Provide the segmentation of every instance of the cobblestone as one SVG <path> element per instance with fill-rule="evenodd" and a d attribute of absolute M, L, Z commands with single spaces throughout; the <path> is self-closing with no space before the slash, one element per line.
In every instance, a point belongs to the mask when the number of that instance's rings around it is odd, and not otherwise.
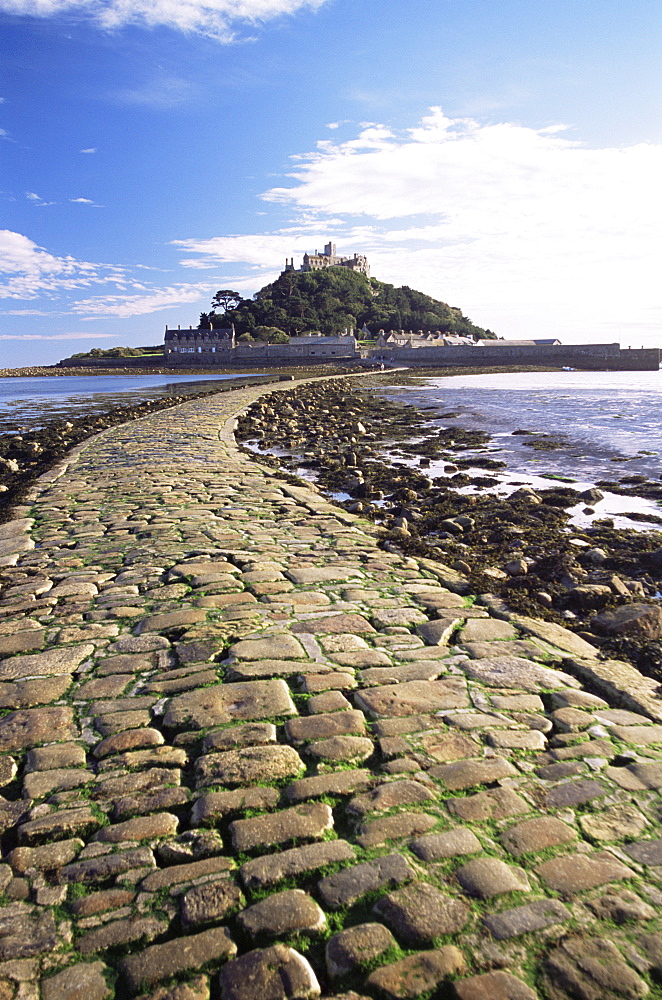
<path fill-rule="evenodd" d="M 596 648 L 560 626 L 508 612 L 485 595 L 474 605 L 465 576 L 435 563 L 383 549 L 375 526 L 330 505 L 313 487 L 292 486 L 235 447 L 232 416 L 268 391 L 271 405 L 290 388 L 250 387 L 185 403 L 92 437 L 34 486 L 0 536 L 11 541 L 11 559 L 0 567 L 0 829 L 4 835 L 0 877 L 0 995 L 16 1000 L 202 1000 L 414 998 L 427 994 L 469 1000 L 628 1000 L 656 994 L 662 962 L 662 808 L 662 700 L 653 685 L 626 664 L 596 659 Z"/>

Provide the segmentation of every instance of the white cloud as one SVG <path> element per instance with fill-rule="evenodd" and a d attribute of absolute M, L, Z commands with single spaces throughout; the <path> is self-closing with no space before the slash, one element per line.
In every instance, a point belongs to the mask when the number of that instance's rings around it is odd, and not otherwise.
<path fill-rule="evenodd" d="M 70 256 L 57 256 L 40 247 L 24 235 L 7 230 L 0 230 L 0 299 L 44 299 L 57 301 L 57 311 L 49 312 L 39 308 L 2 310 L 3 314 L 18 316 L 36 315 L 51 316 L 74 315 L 84 319 L 95 319 L 101 317 L 116 317 L 125 318 L 147 314 L 178 305 L 186 305 L 211 298 L 212 290 L 209 284 L 178 283 L 161 288 L 136 279 L 130 269 L 106 264 L 85 262 Z M 111 290 L 111 294 L 98 294 L 101 285 Z M 140 267 L 141 271 L 154 269 Z M 88 295 L 80 298 L 81 291 Z"/>
<path fill-rule="evenodd" d="M 96 264 L 75 259 L 71 256 L 56 256 L 36 244 L 26 236 L 9 230 L 0 230 L 0 298 L 31 299 L 43 295 L 50 295 L 123 278 L 123 270 L 110 265 Z"/>
<path fill-rule="evenodd" d="M 85 319 L 95 319 L 99 317 L 116 317 L 125 318 L 147 314 L 176 306 L 198 301 L 201 297 L 210 295 L 209 284 L 198 285 L 179 284 L 160 289 L 152 289 L 141 295 L 112 295 L 92 297 L 74 303 L 71 311 Z"/>
<path fill-rule="evenodd" d="M 163 25 L 186 32 L 195 32 L 225 43 L 235 40 L 239 27 L 245 25 L 256 26 L 283 15 L 291 15 L 303 9 L 316 9 L 329 0 L 100 0 L 96 3 L 91 0 L 0 0 L 0 9 L 12 14 L 36 17 L 50 17 L 73 13 L 91 18 L 105 30 L 114 30 L 133 24 L 150 27 Z"/>
<path fill-rule="evenodd" d="M 69 198 L 69 203 L 88 205 L 94 207 L 103 207 L 95 202 L 91 199 L 83 197 L 77 197 L 75 198 Z"/>
<path fill-rule="evenodd" d="M 93 154 L 97 152 L 97 147 L 88 147 L 90 148 L 86 148 L 79 150 L 83 154 Z"/>
<path fill-rule="evenodd" d="M 662 173 L 662 146 L 647 142 L 625 147 L 589 148 L 569 136 L 566 126 L 553 125 L 538 129 L 514 123 L 485 124 L 471 119 L 450 119 L 436 107 L 416 125 L 400 135 L 377 123 L 368 123 L 348 142 L 321 141 L 314 152 L 294 158 L 289 186 L 274 187 L 262 196 L 300 215 L 301 223 L 272 234 L 178 241 L 191 256 L 188 267 L 244 262 L 257 270 L 333 239 L 341 252 L 366 251 L 374 274 L 382 280 L 413 286 L 460 307 L 477 322 L 507 336 L 556 335 L 572 340 L 628 338 L 629 325 L 657 337 L 660 242 L 662 219 L 659 178 Z"/>
<path fill-rule="evenodd" d="M 43 200 L 39 195 L 33 192 L 27 191 L 26 190 L 25 195 L 27 199 L 32 201 L 39 202 Z"/>

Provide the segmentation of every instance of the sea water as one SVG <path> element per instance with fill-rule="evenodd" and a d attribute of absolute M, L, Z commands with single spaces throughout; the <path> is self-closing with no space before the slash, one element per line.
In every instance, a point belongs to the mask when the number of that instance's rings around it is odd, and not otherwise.
<path fill-rule="evenodd" d="M 426 409 L 432 425 L 482 430 L 491 435 L 490 456 L 507 464 L 507 470 L 495 473 L 477 468 L 469 470 L 471 475 L 489 475 L 498 480 L 494 492 L 510 493 L 520 484 L 551 488 L 559 478 L 569 479 L 579 492 L 601 480 L 615 481 L 629 475 L 643 475 L 652 480 L 662 480 L 662 372 L 572 372 L 508 373 L 431 377 L 410 368 L 407 381 L 413 376 L 418 382 L 382 391 L 391 398 Z M 609 494 L 596 507 L 596 516 L 611 516 L 631 512 L 662 514 L 662 509 L 656 503 L 639 498 Z M 542 434 L 552 435 L 562 446 L 550 451 L 540 451 L 526 445 Z M 659 527 L 639 523 L 617 516 L 615 526 L 639 530 Z M 573 524 L 590 524 L 591 517 L 582 514 L 583 503 L 573 511 Z M 445 462 L 431 462 L 430 475 L 442 475 Z M 516 430 L 532 431 L 535 435 L 515 435 Z M 457 416 L 441 417 L 449 412 Z"/>
<path fill-rule="evenodd" d="M 18 429 L 34 429 L 51 420 L 79 417 L 120 406 L 124 406 L 173 395 L 182 395 L 215 388 L 210 383 L 219 383 L 219 389 L 227 379 L 256 377 L 265 374 L 252 372 L 223 375 L 184 375 L 151 373 L 106 375 L 15 377 L 0 378 L 0 434 Z"/>

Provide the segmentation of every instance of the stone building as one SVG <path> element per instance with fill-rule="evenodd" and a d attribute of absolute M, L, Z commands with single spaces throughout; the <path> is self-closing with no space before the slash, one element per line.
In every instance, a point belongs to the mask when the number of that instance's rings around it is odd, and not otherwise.
<path fill-rule="evenodd" d="M 304 253 L 302 266 L 297 270 L 294 266 L 294 258 L 286 259 L 284 272 L 293 271 L 307 272 L 332 267 L 344 267 L 369 277 L 370 269 L 365 255 L 355 253 L 352 257 L 339 256 L 336 251 L 336 243 L 329 242 L 325 245 L 324 250 L 320 253 L 316 250 L 314 254 Z"/>
<path fill-rule="evenodd" d="M 170 330 L 166 327 L 164 349 L 164 361 L 167 366 L 189 367 L 223 365 L 231 367 L 257 364 L 305 362 L 310 359 L 320 362 L 337 359 L 352 359 L 358 356 L 356 339 L 352 334 L 340 336 L 312 336 L 290 337 L 287 344 L 269 344 L 262 341 L 236 341 L 234 328 L 201 330 L 190 327 Z"/>
<path fill-rule="evenodd" d="M 206 356 L 219 354 L 219 364 L 221 355 L 227 358 L 235 348 L 235 335 L 234 326 L 228 328 L 210 329 L 180 328 L 170 330 L 166 327 L 164 342 L 164 354 L 166 363 L 184 363 L 177 360 L 181 356 L 205 354 Z M 191 364 L 197 363 L 191 358 L 185 358 L 186 363 Z"/>
<path fill-rule="evenodd" d="M 430 347 L 442 347 L 475 346 L 473 338 L 447 334 L 440 331 L 392 331 L 386 332 L 380 329 L 376 338 L 376 347 L 389 349 L 398 348 L 407 348 L 414 349 Z"/>

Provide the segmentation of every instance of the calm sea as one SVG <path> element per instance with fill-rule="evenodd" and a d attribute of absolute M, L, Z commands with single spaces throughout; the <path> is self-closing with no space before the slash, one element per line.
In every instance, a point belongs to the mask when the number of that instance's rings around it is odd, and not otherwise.
<path fill-rule="evenodd" d="M 493 457 L 507 463 L 508 473 L 493 475 L 500 480 L 499 492 L 510 492 L 520 483 L 551 487 L 548 477 L 564 476 L 575 481 L 572 485 L 580 491 L 600 480 L 616 480 L 635 474 L 662 480 L 662 372 L 569 372 L 466 375 L 439 378 L 421 377 L 419 384 L 388 390 L 388 396 L 430 409 L 429 415 L 434 424 L 484 430 L 490 434 Z M 657 505 L 644 500 L 611 494 L 597 506 L 597 515 L 608 516 L 621 512 L 662 513 Z M 560 439 L 562 447 L 549 452 L 538 451 L 524 444 L 533 438 L 513 434 L 517 429 L 546 433 Z M 431 465 L 431 475 L 443 475 L 443 463 Z M 636 528 L 636 523 L 618 518 L 616 526 Z M 588 523 L 578 508 L 575 523 Z M 440 414 L 457 413 L 455 418 L 440 418 Z"/>
<path fill-rule="evenodd" d="M 227 375 L 202 375 L 194 377 L 190 375 L 153 374 L 81 376 L 56 376 L 0 378 L 0 434 L 21 427 L 25 429 L 37 428 L 49 420 L 69 418 L 172 395 L 188 394 L 214 387 L 212 383 L 219 383 L 219 388 L 227 379 L 260 377 L 263 373 L 250 372 Z"/>

